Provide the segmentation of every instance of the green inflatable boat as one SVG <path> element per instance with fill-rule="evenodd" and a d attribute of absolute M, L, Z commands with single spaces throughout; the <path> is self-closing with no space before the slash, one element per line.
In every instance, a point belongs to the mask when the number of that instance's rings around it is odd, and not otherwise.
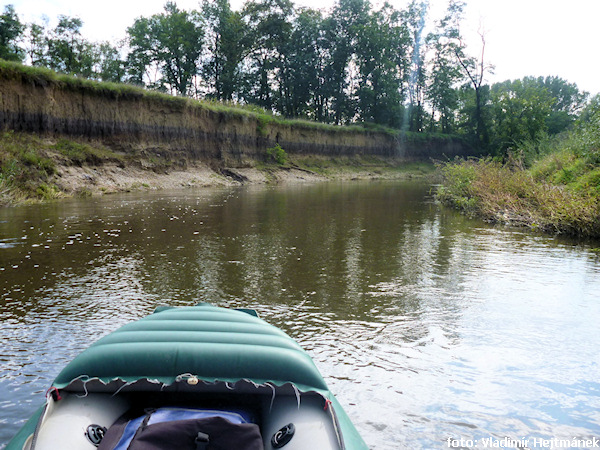
<path fill-rule="evenodd" d="M 282 331 L 258 318 L 254 310 L 232 310 L 204 304 L 191 307 L 160 307 L 153 314 L 124 326 L 96 342 L 69 363 L 56 378 L 48 392 L 46 404 L 37 411 L 7 446 L 7 450 L 136 449 L 248 450 L 277 449 L 292 450 L 367 449 L 366 445 L 339 403 L 330 391 L 311 358 L 297 343 Z"/>

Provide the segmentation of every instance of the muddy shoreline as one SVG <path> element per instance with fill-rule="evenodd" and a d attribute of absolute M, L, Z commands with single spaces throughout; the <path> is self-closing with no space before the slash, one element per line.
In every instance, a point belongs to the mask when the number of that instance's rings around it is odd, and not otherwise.
<path fill-rule="evenodd" d="M 434 177 L 435 169 L 432 163 L 408 163 L 404 161 L 387 158 L 341 158 L 335 159 L 315 157 L 293 160 L 285 165 L 259 163 L 242 167 L 213 167 L 209 163 L 198 161 L 189 161 L 182 167 L 153 166 L 143 159 L 124 161 L 105 161 L 99 164 L 74 164 L 55 158 L 53 174 L 45 179 L 40 185 L 47 188 L 41 192 L 39 186 L 35 191 L 27 192 L 9 184 L 0 184 L 0 207 L 44 202 L 73 197 L 95 197 L 114 193 L 134 191 L 270 184 L 315 183 L 336 180 L 403 180 L 417 178 Z"/>
<path fill-rule="evenodd" d="M 136 190 L 149 190 L 203 187 L 234 186 L 250 184 L 275 184 L 324 182 L 334 180 L 378 180 L 409 179 L 417 177 L 431 176 L 428 165 L 424 164 L 412 168 L 392 163 L 363 167 L 340 164 L 318 172 L 303 167 L 291 165 L 283 167 L 268 165 L 257 167 L 212 169 L 209 165 L 197 162 L 190 165 L 186 168 L 159 172 L 138 167 L 115 164 L 106 164 L 101 166 L 63 167 L 59 168 L 52 181 L 65 196 L 94 196 Z"/>

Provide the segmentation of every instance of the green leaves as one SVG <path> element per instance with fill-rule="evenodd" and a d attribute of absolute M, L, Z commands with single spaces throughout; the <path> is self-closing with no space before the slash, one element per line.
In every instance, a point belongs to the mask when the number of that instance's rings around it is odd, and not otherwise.
<path fill-rule="evenodd" d="M 202 74 L 209 87 L 208 95 L 219 100 L 231 101 L 242 83 L 241 68 L 242 61 L 250 48 L 250 29 L 243 20 L 241 13 L 232 11 L 228 0 L 205 0 L 202 7 L 202 13 L 206 26 L 206 35 L 207 49 L 209 54 L 202 66 Z"/>
<path fill-rule="evenodd" d="M 92 68 L 95 62 L 92 46 L 89 42 L 82 38 L 80 31 L 84 23 L 78 18 L 73 18 L 66 16 L 60 15 L 58 24 L 55 28 L 50 36 L 46 38 L 48 67 L 56 71 L 68 74 L 77 75 L 81 75 L 87 78 L 91 77 L 93 72 Z"/>
<path fill-rule="evenodd" d="M 139 18 L 127 29 L 131 50 L 128 60 L 132 63 L 132 77 L 138 81 L 144 81 L 145 72 L 153 65 L 162 73 L 164 80 L 160 81 L 160 86 L 168 85 L 181 95 L 187 95 L 191 93 L 192 79 L 199 71 L 199 59 L 203 49 L 203 41 L 204 33 L 200 15 L 195 11 L 190 12 L 179 10 L 174 2 L 167 2 L 164 8 L 165 13 L 153 15 L 149 18 Z"/>
<path fill-rule="evenodd" d="M 268 148 L 266 152 L 268 157 L 273 161 L 279 165 L 283 165 L 288 161 L 288 156 L 284 149 L 277 143 L 274 147 Z"/>
<path fill-rule="evenodd" d="M 542 136 L 547 130 L 546 120 L 551 111 L 552 98 L 546 89 L 537 86 L 528 79 L 509 81 L 492 85 L 492 99 L 494 114 L 494 134 L 496 141 L 495 146 L 502 152 L 506 152 L 509 148 L 514 147 L 519 143 L 525 141 L 534 141 Z"/>
<path fill-rule="evenodd" d="M 402 73 L 397 63 L 406 57 L 405 49 L 409 41 L 408 31 L 401 21 L 400 14 L 387 4 L 380 10 L 372 13 L 369 17 L 357 39 L 357 52 L 356 59 L 360 73 L 360 80 L 357 91 L 358 103 L 364 121 L 371 122 L 382 125 L 400 127 L 403 113 L 401 88 L 403 82 Z"/>
<path fill-rule="evenodd" d="M 13 5 L 8 4 L 4 8 L 4 13 L 0 17 L 0 58 L 11 61 L 22 61 L 24 55 L 24 51 L 18 44 L 18 40 L 24 29 L 24 25 L 20 21 L 14 9 Z"/>

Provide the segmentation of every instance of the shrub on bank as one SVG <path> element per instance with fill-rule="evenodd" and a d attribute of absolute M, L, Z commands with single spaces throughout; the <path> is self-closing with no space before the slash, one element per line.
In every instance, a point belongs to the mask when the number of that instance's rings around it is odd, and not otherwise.
<path fill-rule="evenodd" d="M 288 156 L 284 149 L 277 143 L 275 146 L 267 149 L 267 156 L 278 165 L 283 165 L 288 161 Z"/>
<path fill-rule="evenodd" d="M 490 159 L 451 162 L 441 166 L 443 185 L 437 192 L 437 198 L 444 203 L 451 205 L 468 213 L 480 216 L 488 221 L 527 226 L 557 233 L 596 237 L 600 237 L 600 96 L 596 96 L 583 112 L 576 127 L 569 132 L 554 139 L 545 138 L 537 142 L 523 144 L 508 161 L 503 163 Z"/>
<path fill-rule="evenodd" d="M 586 189 L 581 181 L 577 190 L 565 185 L 550 183 L 544 180 L 537 180 L 530 171 L 488 159 L 446 163 L 441 169 L 444 185 L 437 190 L 437 197 L 441 202 L 457 208 L 469 214 L 479 216 L 490 222 L 527 227 L 555 233 L 585 236 L 600 236 L 600 192 L 596 188 Z M 583 179 L 591 180 L 590 184 L 600 182 L 600 169 L 589 172 Z"/>

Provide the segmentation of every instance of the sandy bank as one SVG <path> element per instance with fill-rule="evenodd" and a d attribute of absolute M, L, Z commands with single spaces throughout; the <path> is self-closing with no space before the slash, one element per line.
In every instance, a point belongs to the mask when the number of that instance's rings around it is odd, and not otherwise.
<path fill-rule="evenodd" d="M 140 167 L 126 166 L 110 163 L 99 166 L 69 166 L 59 167 L 51 182 L 60 190 L 62 196 L 93 195 L 93 196 L 125 191 L 152 189 L 167 189 L 199 187 L 231 186 L 249 184 L 310 183 L 334 180 L 386 179 L 404 179 L 425 175 L 428 171 L 428 166 L 406 167 L 382 161 L 380 165 L 371 165 L 367 167 L 341 164 L 325 169 L 320 173 L 301 167 L 288 166 L 284 167 L 271 166 L 213 169 L 205 164 L 199 163 L 191 164 L 184 170 L 180 169 L 158 172 Z"/>

